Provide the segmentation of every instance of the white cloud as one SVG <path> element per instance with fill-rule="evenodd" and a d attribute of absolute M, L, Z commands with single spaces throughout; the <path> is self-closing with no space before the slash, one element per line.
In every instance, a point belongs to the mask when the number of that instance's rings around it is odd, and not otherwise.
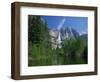
<path fill-rule="evenodd" d="M 66 20 L 67 19 L 63 18 L 57 28 L 58 29 L 60 29 L 63 25 Z"/>

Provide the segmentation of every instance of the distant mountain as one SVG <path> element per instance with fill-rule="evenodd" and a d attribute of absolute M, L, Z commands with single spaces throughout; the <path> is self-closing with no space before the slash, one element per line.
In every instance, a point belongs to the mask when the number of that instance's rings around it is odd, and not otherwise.
<path fill-rule="evenodd" d="M 60 33 L 61 39 L 62 41 L 66 39 L 75 38 L 79 37 L 79 34 L 75 29 L 68 27 L 66 28 L 62 28 L 60 29 Z"/>
<path fill-rule="evenodd" d="M 88 34 L 83 34 L 79 37 L 86 38 L 88 37 Z"/>
<path fill-rule="evenodd" d="M 63 28 L 59 29 L 61 30 L 56 29 L 52 28 L 54 29 L 49 29 L 49 31 L 51 38 L 51 42 L 52 42 L 54 47 L 56 48 L 57 46 L 60 47 L 61 47 L 61 43 L 66 39 L 75 38 L 79 37 L 79 33 L 74 29 L 69 27 L 65 27 Z"/>

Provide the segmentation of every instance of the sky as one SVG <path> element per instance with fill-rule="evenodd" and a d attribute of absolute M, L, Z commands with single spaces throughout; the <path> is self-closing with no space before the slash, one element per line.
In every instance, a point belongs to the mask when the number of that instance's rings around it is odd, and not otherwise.
<path fill-rule="evenodd" d="M 59 29 L 63 27 L 69 27 L 73 28 L 78 32 L 81 34 L 82 33 L 87 33 L 88 27 L 88 17 L 76 17 L 62 16 L 42 16 L 42 17 L 46 22 L 47 20 L 48 27 L 51 28 L 55 28 Z"/>

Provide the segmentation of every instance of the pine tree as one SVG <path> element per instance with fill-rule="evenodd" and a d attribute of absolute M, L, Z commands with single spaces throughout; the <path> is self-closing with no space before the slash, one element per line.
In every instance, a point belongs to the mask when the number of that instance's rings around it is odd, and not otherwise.
<path fill-rule="evenodd" d="M 37 16 L 29 15 L 28 22 L 28 35 L 29 49 L 29 66 L 36 65 L 47 65 L 51 64 L 52 58 L 51 53 L 51 49 L 50 44 L 51 46 L 49 32 L 47 23 L 45 22 L 47 21 L 43 21 L 41 16 Z"/>

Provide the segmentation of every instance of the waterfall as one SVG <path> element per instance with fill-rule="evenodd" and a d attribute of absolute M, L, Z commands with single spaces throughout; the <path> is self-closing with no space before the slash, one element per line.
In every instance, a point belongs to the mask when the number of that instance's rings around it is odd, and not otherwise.
<path fill-rule="evenodd" d="M 58 34 L 57 41 L 57 45 L 60 49 L 61 47 L 61 37 L 60 30 L 64 24 L 66 20 L 66 18 L 63 18 L 57 28 L 58 30 Z"/>
<path fill-rule="evenodd" d="M 61 35 L 59 30 L 58 34 L 57 43 L 59 48 L 61 48 Z"/>

